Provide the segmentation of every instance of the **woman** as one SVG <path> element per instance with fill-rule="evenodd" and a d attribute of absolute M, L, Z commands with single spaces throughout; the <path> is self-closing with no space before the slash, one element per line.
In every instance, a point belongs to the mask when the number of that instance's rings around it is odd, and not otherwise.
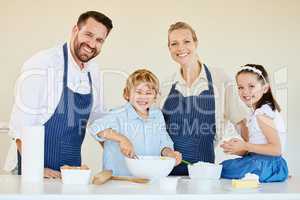
<path fill-rule="evenodd" d="M 186 160 L 192 163 L 200 161 L 214 163 L 215 159 L 214 147 L 215 141 L 222 137 L 226 123 L 230 121 L 239 127 L 243 127 L 242 121 L 246 113 L 233 89 L 232 84 L 228 87 L 232 80 L 220 69 L 208 68 L 205 64 L 201 62 L 197 54 L 198 40 L 195 32 L 189 24 L 182 22 L 178 22 L 170 26 L 168 33 L 168 46 L 172 58 L 180 67 L 173 80 L 167 96 L 162 104 L 164 116 L 166 121 L 167 129 L 174 143 L 175 150 L 182 153 L 182 159 Z M 187 165 L 183 164 L 179 164 L 171 173 L 171 175 L 188 175 Z"/>

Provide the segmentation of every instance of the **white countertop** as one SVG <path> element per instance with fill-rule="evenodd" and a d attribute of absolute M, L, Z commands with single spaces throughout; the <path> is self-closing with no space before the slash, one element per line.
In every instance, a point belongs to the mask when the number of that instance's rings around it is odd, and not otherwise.
<path fill-rule="evenodd" d="M 25 184 L 21 182 L 21 176 L 3 175 L 0 178 L 0 199 L 10 200 L 11 199 L 50 199 L 55 199 L 59 200 L 70 199 L 74 200 L 79 199 L 86 199 L 91 200 L 95 199 L 100 200 L 118 200 L 122 199 L 139 200 L 147 199 L 151 200 L 166 199 L 174 200 L 181 199 L 198 200 L 202 199 L 205 200 L 216 199 L 220 200 L 249 199 L 253 200 L 266 199 L 274 200 L 281 199 L 287 200 L 290 199 L 300 199 L 300 178 L 294 177 L 283 183 L 275 183 L 261 184 L 259 188 L 255 189 L 235 189 L 231 187 L 231 180 L 224 180 L 209 182 L 202 182 L 189 179 L 185 177 L 180 178 L 176 189 L 172 190 L 161 189 L 159 183 L 155 182 L 146 184 L 140 184 L 128 182 L 116 181 L 110 181 L 102 185 L 65 185 L 61 183 L 61 180 L 49 179 L 45 179 L 43 183 L 39 184 Z"/>

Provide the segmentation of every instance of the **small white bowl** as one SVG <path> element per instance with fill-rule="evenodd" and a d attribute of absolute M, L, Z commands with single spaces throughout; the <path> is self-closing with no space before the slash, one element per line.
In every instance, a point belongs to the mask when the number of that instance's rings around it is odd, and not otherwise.
<path fill-rule="evenodd" d="M 199 179 L 212 180 L 216 180 L 220 179 L 222 170 L 222 165 L 208 163 L 200 162 L 192 165 L 188 165 L 188 167 L 189 177 L 192 179 Z"/>
<path fill-rule="evenodd" d="M 91 174 L 91 170 L 89 169 L 61 169 L 61 173 L 62 179 L 63 184 L 75 184 L 88 185 L 90 181 Z"/>
<path fill-rule="evenodd" d="M 133 159 L 126 157 L 125 158 L 126 164 L 128 168 L 128 169 L 133 176 L 143 178 L 147 178 L 152 180 L 156 180 L 160 178 L 168 176 L 171 171 L 174 167 L 175 163 L 175 159 L 173 158 L 168 157 L 152 156 L 139 156 L 139 158 L 137 159 Z"/>
<path fill-rule="evenodd" d="M 160 189 L 165 190 L 176 190 L 177 186 L 178 180 L 180 177 L 174 176 L 167 176 L 169 177 L 164 177 L 160 178 L 159 182 L 160 186 Z"/>

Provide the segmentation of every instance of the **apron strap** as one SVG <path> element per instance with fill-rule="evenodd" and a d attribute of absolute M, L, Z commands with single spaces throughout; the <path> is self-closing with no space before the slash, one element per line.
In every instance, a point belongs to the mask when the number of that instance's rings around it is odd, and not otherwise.
<path fill-rule="evenodd" d="M 63 48 L 64 64 L 64 70 L 63 83 L 63 87 L 67 87 L 68 70 L 68 54 L 67 43 L 64 43 Z"/>
<path fill-rule="evenodd" d="M 203 65 L 205 70 L 208 82 L 209 90 L 210 91 L 213 96 L 214 94 L 212 79 L 211 73 L 209 71 L 206 65 L 205 64 Z"/>
<path fill-rule="evenodd" d="M 92 81 L 91 77 L 90 72 L 88 72 L 88 76 L 90 88 L 90 93 L 92 94 L 93 93 L 92 86 Z"/>

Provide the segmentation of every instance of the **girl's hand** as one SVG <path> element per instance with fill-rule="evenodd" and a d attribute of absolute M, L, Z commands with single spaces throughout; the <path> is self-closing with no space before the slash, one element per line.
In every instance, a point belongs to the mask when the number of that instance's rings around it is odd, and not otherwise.
<path fill-rule="evenodd" d="M 224 143 L 219 146 L 222 148 L 223 148 L 224 152 L 227 153 L 238 155 L 241 153 L 239 152 L 243 152 L 247 150 L 246 147 L 246 142 L 245 142 L 242 140 L 237 138 L 233 138 L 228 141 L 224 141 Z"/>
<path fill-rule="evenodd" d="M 136 156 L 134 150 L 134 148 L 132 144 L 129 139 L 125 136 L 122 136 L 120 142 L 119 140 L 119 145 L 122 153 L 126 156 L 130 158 L 134 158 Z"/>

